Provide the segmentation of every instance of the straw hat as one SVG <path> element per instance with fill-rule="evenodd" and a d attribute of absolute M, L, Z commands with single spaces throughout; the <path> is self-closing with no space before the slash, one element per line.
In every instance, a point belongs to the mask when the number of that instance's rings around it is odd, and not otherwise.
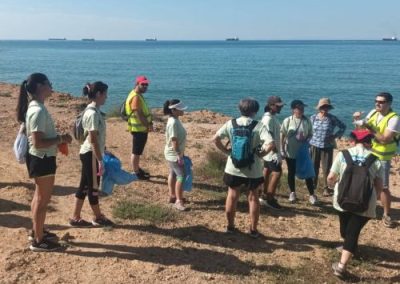
<path fill-rule="evenodd" d="M 329 98 L 321 98 L 319 101 L 317 107 L 316 105 L 316 109 L 320 109 L 323 106 L 327 106 L 331 109 L 335 108 L 332 106 Z"/>

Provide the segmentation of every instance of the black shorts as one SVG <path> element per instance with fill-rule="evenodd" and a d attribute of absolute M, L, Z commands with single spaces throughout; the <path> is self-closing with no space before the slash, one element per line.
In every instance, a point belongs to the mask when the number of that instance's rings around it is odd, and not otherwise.
<path fill-rule="evenodd" d="M 142 155 L 143 151 L 147 141 L 148 135 L 148 133 L 146 132 L 131 132 L 132 136 L 132 154 L 138 155 Z"/>
<path fill-rule="evenodd" d="M 55 175 L 57 166 L 56 165 L 56 157 L 54 156 L 41 158 L 27 153 L 26 159 L 26 163 L 28 171 L 29 177 L 31 178 L 35 178 L 44 176 L 48 176 Z"/>
<path fill-rule="evenodd" d="M 281 163 L 277 163 L 273 161 L 264 161 L 264 168 L 265 168 L 273 172 L 282 172 L 282 165 Z"/>
<path fill-rule="evenodd" d="M 225 184 L 227 186 L 235 189 L 241 186 L 245 186 L 247 190 L 253 190 L 257 189 L 260 185 L 264 183 L 264 179 L 263 177 L 257 178 L 248 178 L 237 176 L 231 175 L 227 173 L 224 173 L 223 180 Z"/>

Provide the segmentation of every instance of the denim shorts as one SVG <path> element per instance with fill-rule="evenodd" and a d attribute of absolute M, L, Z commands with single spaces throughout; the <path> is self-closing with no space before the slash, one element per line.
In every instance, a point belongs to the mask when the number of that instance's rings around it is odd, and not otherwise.
<path fill-rule="evenodd" d="M 383 170 L 383 187 L 385 188 L 389 188 L 389 180 L 391 164 L 391 160 L 386 160 L 388 161 L 381 161 L 381 163 Z"/>

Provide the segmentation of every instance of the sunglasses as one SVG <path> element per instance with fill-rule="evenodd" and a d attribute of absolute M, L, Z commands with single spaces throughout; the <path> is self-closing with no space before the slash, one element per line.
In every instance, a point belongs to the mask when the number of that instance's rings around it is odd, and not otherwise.
<path fill-rule="evenodd" d="M 378 104 L 384 104 L 388 101 L 375 100 L 375 103 Z"/>

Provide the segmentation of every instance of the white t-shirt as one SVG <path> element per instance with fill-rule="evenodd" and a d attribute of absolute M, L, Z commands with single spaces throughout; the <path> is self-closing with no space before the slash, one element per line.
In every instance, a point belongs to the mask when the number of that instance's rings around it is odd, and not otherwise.
<path fill-rule="evenodd" d="M 262 122 L 267 129 L 270 135 L 271 135 L 276 147 L 276 150 L 272 151 L 262 158 L 266 161 L 270 161 L 277 160 L 280 156 L 280 132 L 281 126 L 278 120 L 274 114 L 273 116 L 270 112 L 266 112 L 263 116 L 262 118 Z"/>
<path fill-rule="evenodd" d="M 87 106 L 92 108 L 86 110 L 83 116 L 82 121 L 82 125 L 86 134 L 90 131 L 97 131 L 98 135 L 97 137 L 100 151 L 103 156 L 105 148 L 106 132 L 106 125 L 104 117 L 98 109 L 91 109 L 97 107 L 92 103 Z M 80 148 L 80 154 L 84 154 L 88 152 L 93 151 L 92 146 L 89 134 Z"/>
<path fill-rule="evenodd" d="M 388 122 L 387 129 L 388 129 L 393 132 L 400 133 L 400 120 L 398 115 L 396 115 L 391 118 L 390 118 Z M 368 114 L 365 119 L 365 121 L 368 121 L 372 116 L 372 115 L 376 113 L 376 112 L 375 108 L 368 113 Z M 377 122 L 378 125 L 379 123 L 384 117 L 381 113 L 380 113 L 378 113 Z"/>

